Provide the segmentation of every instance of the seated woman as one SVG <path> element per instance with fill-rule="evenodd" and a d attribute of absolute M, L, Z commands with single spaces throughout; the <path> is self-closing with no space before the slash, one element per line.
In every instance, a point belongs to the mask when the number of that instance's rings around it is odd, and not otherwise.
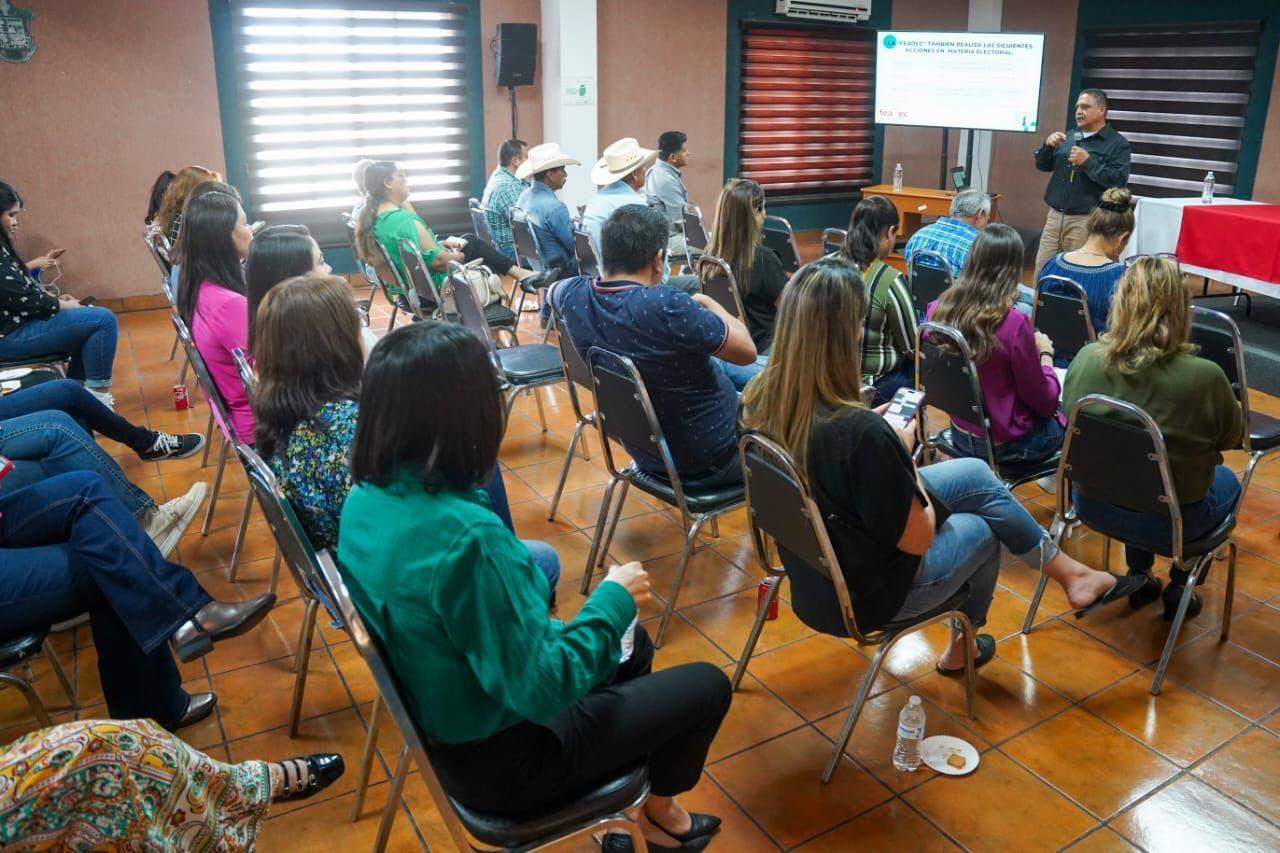
<path fill-rule="evenodd" d="M 854 209 L 840 254 L 859 267 L 867 295 L 867 310 L 862 322 L 861 345 L 862 384 L 875 386 L 874 405 L 888 402 L 901 387 L 914 387 L 914 352 L 916 329 L 916 313 L 905 278 L 883 260 L 894 250 L 899 223 L 898 210 L 883 196 L 871 196 L 862 200 Z"/>
<path fill-rule="evenodd" d="M 152 222 L 168 240 L 171 245 L 176 246 L 179 234 L 183 212 L 193 189 L 203 183 L 214 181 L 222 182 L 222 176 L 218 173 L 200 166 L 191 165 L 181 169 L 167 187 Z"/>
<path fill-rule="evenodd" d="M 263 818 L 273 802 L 306 799 L 339 779 L 345 768 L 340 754 L 315 754 L 274 762 L 250 760 L 228 765 L 191 747 L 150 720 L 81 720 L 33 732 L 0 747 L 0 847 L 19 849 L 100 849 L 104 842 L 145 849 L 166 850 L 192 849 L 197 838 L 200 849 L 247 850 L 254 848 Z"/>
<path fill-rule="evenodd" d="M 547 616 L 547 583 L 525 547 L 493 518 L 478 487 L 495 465 L 504 425 L 500 391 L 484 343 L 458 325 L 425 321 L 396 329 L 376 346 L 365 375 L 352 466 L 355 484 L 342 510 L 339 562 L 355 605 L 381 643 L 407 695 L 436 770 L 449 794 L 473 809 L 522 817 L 558 807 L 587 788 L 642 762 L 648 765 L 652 793 L 643 807 L 645 835 L 656 849 L 701 850 L 720 819 L 688 813 L 674 798 L 696 786 L 709 748 L 732 698 L 725 672 L 706 662 L 677 665 L 651 674 L 652 644 L 636 621 L 637 607 L 650 600 L 648 576 L 638 562 L 612 568 L 568 624 Z M 629 838 L 609 835 L 604 850 L 630 850 Z M 427 370 L 437 381 L 420 382 Z"/>
<path fill-rule="evenodd" d="M 413 208 L 409 200 L 410 190 L 403 170 L 392 161 L 375 161 L 365 171 L 365 198 L 356 227 L 356 249 L 360 259 L 378 269 L 384 264 L 376 245 L 380 243 L 406 282 L 411 281 L 401 259 L 399 240 L 405 237 L 417 245 L 437 290 L 446 281 L 448 262 L 466 263 L 479 258 L 495 273 L 512 277 L 530 291 L 549 281 L 550 272 L 535 273 L 519 267 L 489 243 L 472 234 L 464 235 L 465 245 L 459 245 L 462 240 L 451 238 L 442 243 Z"/>
<path fill-rule="evenodd" d="M 914 423 L 897 430 L 882 417 L 884 407 L 869 410 L 860 403 L 859 337 L 866 304 L 856 267 L 839 257 L 822 259 L 799 270 L 782 298 L 773 353 L 767 367 L 743 395 L 744 428 L 757 431 L 782 445 L 807 475 L 850 592 L 859 629 L 866 631 L 934 610 L 969 583 L 969 596 L 961 609 L 976 628 L 984 625 L 995 590 L 1003 546 L 1033 568 L 1040 569 L 1061 585 L 1073 607 L 1087 610 L 1130 594 L 1141 583 L 1091 570 L 1055 547 L 1047 534 L 982 462 L 970 459 L 948 460 L 916 470 L 910 456 L 915 442 Z M 833 588 L 813 572 L 791 574 L 793 605 L 802 620 L 829 633 L 844 633 Z M 963 633 L 953 628 L 951 643 L 936 665 L 945 676 L 963 674 Z M 994 657 L 996 642 L 990 634 L 978 634 L 975 661 L 979 666 Z"/>
<path fill-rule="evenodd" d="M 1107 332 L 1095 343 L 1083 348 L 1073 361 L 1065 382 L 1064 404 L 1068 409 L 1084 395 L 1099 393 L 1138 405 L 1157 422 L 1166 444 L 1175 490 L 1181 506 L 1184 543 L 1208 534 L 1232 512 L 1242 489 L 1233 472 L 1223 464 L 1222 451 L 1240 447 L 1245 426 L 1241 409 L 1222 370 L 1212 362 L 1198 357 L 1188 339 L 1190 324 L 1190 297 L 1176 263 L 1162 258 L 1140 257 L 1121 278 L 1112 301 Z M 1144 589 L 1130 600 L 1135 608 L 1155 600 L 1161 593 L 1161 584 L 1151 573 L 1157 548 L 1168 548 L 1172 536 L 1168 514 L 1150 515 L 1090 499 L 1087 493 L 1078 489 L 1075 496 L 1081 518 L 1089 525 L 1134 544 L 1125 546 L 1129 573 L 1145 580 Z M 1172 619 L 1188 579 L 1187 571 L 1173 570 L 1163 596 L 1166 618 Z M 1186 616 L 1196 616 L 1203 604 L 1194 592 Z"/>
<path fill-rule="evenodd" d="M 333 549 L 337 546 L 340 512 L 351 486 L 350 457 L 359 407 L 359 390 L 364 359 L 358 318 L 347 282 L 335 276 L 306 275 L 284 281 L 269 292 L 259 308 L 256 323 L 260 328 L 256 364 L 259 380 L 255 395 L 256 447 L 274 471 L 315 549 Z M 559 561 L 553 549 L 542 541 L 524 540 L 553 590 L 559 579 Z M 500 468 L 496 465 L 487 487 L 492 508 L 509 530 L 514 530 Z M 312 334 L 303 340 L 296 330 L 309 329 Z"/>
<path fill-rule="evenodd" d="M 191 200 L 186 209 L 178 245 L 181 268 L 177 307 L 226 407 L 232 423 L 225 425 L 242 442 L 252 442 L 254 433 L 253 415 L 232 354 L 235 348 L 249 354 L 246 287 L 241 266 L 248 254 L 252 236 L 238 198 L 222 191 L 210 191 Z"/>
<path fill-rule="evenodd" d="M 47 292 L 32 273 L 53 264 L 54 253 L 24 263 L 11 241 L 18 228 L 18 216 L 22 206 L 22 199 L 10 185 L 0 182 L 0 281 L 0 361 L 15 361 L 39 356 L 70 355 L 68 376 L 83 383 L 106 407 L 115 403 L 109 391 L 118 336 L 117 319 L 111 311 L 97 306 L 83 306 L 71 296 L 58 297 Z"/>
<path fill-rule="evenodd" d="M 207 653 L 215 642 L 247 632 L 266 616 L 276 598 L 270 592 L 245 602 L 215 602 L 186 568 L 166 561 L 99 474 L 82 471 L 58 474 L 16 491 L 0 494 L 0 621 L 6 636 L 15 636 L 89 613 L 103 692 L 110 716 L 123 719 L 151 718 L 172 731 L 206 718 L 217 702 L 213 693 L 187 694 L 173 656 L 187 663 Z"/>
<path fill-rule="evenodd" d="M 963 336 L 977 367 L 983 404 L 990 424 L 997 464 L 1032 462 L 1048 458 L 1061 448 L 1065 422 L 1058 411 L 1060 384 L 1053 367 L 1053 343 L 1043 334 L 1033 330 L 1028 316 L 1014 307 L 1018 294 L 1018 282 L 1023 266 L 1023 242 L 1015 230 L 1007 225 L 993 222 L 978 234 L 959 280 L 927 308 L 927 319 L 956 328 Z M 966 420 L 953 417 L 951 433 L 956 448 L 965 455 L 986 459 L 982 427 Z"/>
<path fill-rule="evenodd" d="M 1080 249 L 1053 255 L 1039 271 L 1040 280 L 1049 275 L 1064 276 L 1081 285 L 1087 297 L 1089 313 L 1094 330 L 1099 335 L 1106 330 L 1109 310 L 1116 285 L 1125 269 L 1119 259 L 1126 246 L 1135 227 L 1134 201 L 1128 188 L 1113 188 L 1105 190 L 1097 207 L 1091 212 L 1087 225 L 1087 237 Z M 1066 293 L 1065 287 L 1050 281 L 1045 288 L 1050 292 Z"/>
<path fill-rule="evenodd" d="M 255 350 L 255 327 L 259 305 L 270 290 L 285 280 L 310 273 L 320 276 L 328 276 L 332 271 L 316 241 L 311 236 L 308 228 L 301 225 L 278 225 L 265 228 L 253 238 L 245 265 L 245 270 L 249 350 Z"/>

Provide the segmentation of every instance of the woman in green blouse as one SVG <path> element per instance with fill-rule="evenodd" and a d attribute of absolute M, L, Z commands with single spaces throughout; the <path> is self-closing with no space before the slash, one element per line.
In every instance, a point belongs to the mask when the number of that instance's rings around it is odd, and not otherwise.
<path fill-rule="evenodd" d="M 651 673 L 652 644 L 636 620 L 638 606 L 650 601 L 648 576 L 638 562 L 613 567 L 569 623 L 547 616 L 548 585 L 526 549 L 489 510 L 483 484 L 494 467 L 505 424 L 498 383 L 483 342 L 460 326 L 429 321 L 397 329 L 376 345 L 365 371 L 352 463 L 354 485 L 344 505 L 340 522 L 339 563 L 356 607 L 387 653 L 448 793 L 467 806 L 490 813 L 525 816 L 554 808 L 641 761 L 648 764 L 652 792 L 644 808 L 644 832 L 655 849 L 696 850 L 706 846 L 720 819 L 686 812 L 673 797 L 696 786 L 710 745 L 729 706 L 731 693 L 726 674 L 710 663 L 691 663 Z M 610 834 L 604 850 L 630 850 L 630 837 Z"/>

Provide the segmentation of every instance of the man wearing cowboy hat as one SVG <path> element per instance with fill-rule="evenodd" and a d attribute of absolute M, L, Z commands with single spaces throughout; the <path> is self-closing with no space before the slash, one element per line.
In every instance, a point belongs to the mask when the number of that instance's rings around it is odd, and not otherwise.
<path fill-rule="evenodd" d="M 601 231 L 605 222 L 614 211 L 621 207 L 633 204 L 646 205 L 647 201 L 642 192 L 647 168 L 657 159 L 657 151 L 641 148 L 635 138 L 624 138 L 613 143 L 604 150 L 604 156 L 596 163 L 591 172 L 591 179 L 600 189 L 588 202 L 583 213 L 583 223 L 597 248 L 601 247 Z"/>
<path fill-rule="evenodd" d="M 529 148 L 527 159 L 517 168 L 516 177 L 522 180 L 532 179 L 530 186 L 521 193 L 515 205 L 525 212 L 548 270 L 557 266 L 567 274 L 576 274 L 578 269 L 574 247 L 571 218 L 568 207 L 554 194 L 564 186 L 567 179 L 566 165 L 580 166 L 580 162 L 564 154 L 557 143 L 545 143 Z"/>

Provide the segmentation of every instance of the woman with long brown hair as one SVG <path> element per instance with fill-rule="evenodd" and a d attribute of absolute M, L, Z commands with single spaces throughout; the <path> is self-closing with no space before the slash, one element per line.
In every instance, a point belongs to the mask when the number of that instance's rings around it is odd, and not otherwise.
<path fill-rule="evenodd" d="M 865 631 L 931 611 L 968 584 L 971 593 L 961 608 L 976 628 L 984 624 L 994 593 L 1001 560 L 1001 545 L 1060 584 L 1073 607 L 1089 609 L 1129 594 L 1139 584 L 1090 569 L 1056 548 L 1048 536 L 983 462 L 973 459 L 948 460 L 916 470 L 910 455 L 915 443 L 914 423 L 897 430 L 882 417 L 884 407 L 869 410 L 860 401 L 859 337 L 866 298 L 855 266 L 836 256 L 811 263 L 796 273 L 782 298 L 771 361 L 743 394 L 743 426 L 783 445 L 807 477 L 849 588 L 859 628 Z M 843 634 L 843 623 L 831 584 L 785 551 L 782 556 L 790 571 L 793 608 L 802 621 L 824 632 Z M 957 629 L 936 667 L 946 676 L 963 673 L 963 635 Z M 994 657 L 996 643 L 990 634 L 977 635 L 976 662 L 979 666 Z"/>
<path fill-rule="evenodd" d="M 181 223 L 182 212 L 193 189 L 203 183 L 223 180 L 219 173 L 200 166 L 193 165 L 185 167 L 169 182 L 152 222 L 167 238 L 171 244 L 176 244 Z"/>
<path fill-rule="evenodd" d="M 1053 367 L 1053 344 L 1047 336 L 1033 329 L 1027 316 L 1015 307 L 1024 256 L 1022 239 L 1012 227 L 994 222 L 978 234 L 959 280 L 928 308 L 927 319 L 956 328 L 963 336 L 977 367 L 985 412 L 991 424 L 991 435 L 997 463 L 1031 462 L 1046 459 L 1061 447 L 1065 423 L 1058 411 L 1060 384 Z M 982 427 L 969 421 L 953 417 L 951 431 L 953 444 L 965 455 L 986 458 Z"/>
<path fill-rule="evenodd" d="M 1222 451 L 1240 447 L 1244 426 L 1241 408 L 1223 371 L 1212 362 L 1195 356 L 1196 348 L 1188 342 L 1191 318 L 1190 297 L 1176 262 L 1158 257 L 1141 257 L 1121 277 L 1111 303 L 1108 328 L 1098 341 L 1083 348 L 1073 361 L 1065 383 L 1064 403 L 1068 408 L 1085 395 L 1100 393 L 1138 405 L 1156 421 L 1164 438 L 1182 517 L 1184 542 L 1206 535 L 1227 517 L 1240 497 L 1241 487 L 1232 470 L 1223 464 Z M 1171 532 L 1168 514 L 1150 515 L 1090 499 L 1083 490 L 1075 494 L 1079 512 L 1089 525 L 1136 544 L 1125 546 L 1129 574 L 1145 579 L 1145 588 L 1130 601 L 1137 608 L 1161 596 L 1161 583 L 1151 574 L 1155 552 L 1169 548 Z M 1162 592 L 1166 618 L 1172 618 L 1189 577 L 1187 571 L 1171 569 L 1170 584 Z M 1203 604 L 1194 592 L 1186 616 L 1197 615 Z"/>

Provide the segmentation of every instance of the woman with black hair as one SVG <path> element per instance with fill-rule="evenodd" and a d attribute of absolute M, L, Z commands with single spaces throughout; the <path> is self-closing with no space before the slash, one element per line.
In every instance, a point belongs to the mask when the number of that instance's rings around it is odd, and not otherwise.
<path fill-rule="evenodd" d="M 246 292 L 248 312 L 248 341 L 250 352 L 255 348 L 255 326 L 259 306 L 268 292 L 278 284 L 288 279 L 310 273 L 326 277 L 331 271 L 316 241 L 311 236 L 308 228 L 301 225 L 277 225 L 265 228 L 253 238 L 245 265 Z"/>
<path fill-rule="evenodd" d="M 852 213 L 846 237 L 839 254 L 855 263 L 859 269 L 866 291 L 866 306 L 862 324 L 861 346 L 862 384 L 875 386 L 874 406 L 889 402 L 900 388 L 914 386 L 914 345 L 916 330 L 916 314 L 905 278 L 884 262 L 895 246 L 900 219 L 897 209 L 884 196 L 870 196 L 859 202 Z"/>
<path fill-rule="evenodd" d="M 53 264 L 62 251 L 56 250 L 25 263 L 14 246 L 12 239 L 18 228 L 18 217 L 23 205 L 21 197 L 8 183 L 0 182 L 0 293 L 0 361 L 14 361 L 36 357 L 70 355 L 68 376 L 81 382 L 107 407 L 114 406 L 114 399 L 109 392 L 118 337 L 117 321 L 112 311 L 96 306 L 83 306 L 71 296 L 56 296 L 47 292 L 38 280 L 39 273 Z"/>
<path fill-rule="evenodd" d="M 701 850 L 719 825 L 719 818 L 688 813 L 673 797 L 696 786 L 710 745 L 730 704 L 731 692 L 725 672 L 703 661 L 651 672 L 652 644 L 636 621 L 637 607 L 650 601 L 649 577 L 638 562 L 612 567 L 573 619 L 565 624 L 546 615 L 547 583 L 524 547 L 494 518 L 478 488 L 495 466 L 505 423 L 500 391 L 484 342 L 458 325 L 428 321 L 397 329 L 379 341 L 366 369 L 352 461 L 354 485 L 342 511 L 339 562 L 355 606 L 388 655 L 445 789 L 462 804 L 489 813 L 524 816 L 560 807 L 580 793 L 643 761 L 648 767 L 652 793 L 643 806 L 643 827 L 653 849 Z M 602 848 L 607 851 L 630 850 L 630 838 L 608 835 Z M 436 379 L 421 383 L 425 370 Z"/>
<path fill-rule="evenodd" d="M 153 184 L 150 194 L 148 209 L 143 223 L 148 226 L 152 225 L 158 213 L 167 190 L 176 176 L 174 172 L 166 169 L 158 176 Z"/>

